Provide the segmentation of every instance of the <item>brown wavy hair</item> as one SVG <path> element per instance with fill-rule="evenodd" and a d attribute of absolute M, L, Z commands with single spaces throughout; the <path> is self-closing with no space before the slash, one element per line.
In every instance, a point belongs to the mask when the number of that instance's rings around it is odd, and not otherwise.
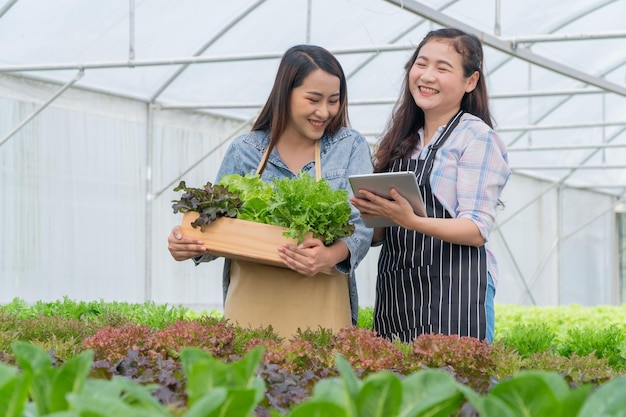
<path fill-rule="evenodd" d="M 464 95 L 461 102 L 461 109 L 480 118 L 492 128 L 493 122 L 489 108 L 487 89 L 483 73 L 483 50 L 482 45 L 478 37 L 455 28 L 445 28 L 431 31 L 425 36 L 404 67 L 405 71 L 401 94 L 395 105 L 382 137 L 374 154 L 374 172 L 386 172 L 395 160 L 410 157 L 419 139 L 417 131 L 425 125 L 424 111 L 416 105 L 409 88 L 409 73 L 422 47 L 428 42 L 435 39 L 449 39 L 451 44 L 462 57 L 463 61 L 463 69 L 465 77 L 471 76 L 475 71 L 479 71 L 479 78 L 475 89 L 471 92 Z"/>
<path fill-rule="evenodd" d="M 347 84 L 345 75 L 339 62 L 334 55 L 322 47 L 314 45 L 297 45 L 288 49 L 282 57 L 272 89 L 265 104 L 251 130 L 264 130 L 269 132 L 268 154 L 271 153 L 286 128 L 290 114 L 290 100 L 292 90 L 302 85 L 306 77 L 315 70 L 320 69 L 339 78 L 340 84 L 339 111 L 328 124 L 325 132 L 332 135 L 341 128 L 349 125 L 347 106 Z M 266 161 L 261 168 L 261 172 L 265 167 Z"/>

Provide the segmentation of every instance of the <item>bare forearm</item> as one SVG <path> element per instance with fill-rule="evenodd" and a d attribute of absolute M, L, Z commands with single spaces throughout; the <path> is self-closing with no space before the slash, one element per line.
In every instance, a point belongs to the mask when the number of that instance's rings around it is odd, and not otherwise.
<path fill-rule="evenodd" d="M 407 223 L 406 227 L 419 232 L 453 244 L 465 245 L 478 247 L 483 245 L 485 241 L 475 223 L 467 218 L 455 218 L 451 219 L 433 218 L 428 218 L 415 216 Z"/>

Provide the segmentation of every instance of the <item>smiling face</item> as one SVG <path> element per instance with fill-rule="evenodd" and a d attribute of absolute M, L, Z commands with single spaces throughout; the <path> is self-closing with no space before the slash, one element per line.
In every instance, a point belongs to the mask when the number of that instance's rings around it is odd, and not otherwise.
<path fill-rule="evenodd" d="M 465 93 L 471 92 L 476 86 L 480 74 L 476 71 L 468 77 L 464 76 L 462 55 L 457 52 L 448 39 L 434 38 L 423 45 L 418 54 L 408 75 L 408 82 L 409 88 L 415 102 L 423 111 L 426 119 L 442 119 L 444 124 L 460 109 L 462 99 Z"/>
<path fill-rule="evenodd" d="M 283 136 L 293 140 L 319 140 L 330 122 L 338 113 L 340 108 L 340 79 L 318 68 L 305 77 L 301 85 L 293 89 L 290 96 L 289 111 L 289 116 Z"/>

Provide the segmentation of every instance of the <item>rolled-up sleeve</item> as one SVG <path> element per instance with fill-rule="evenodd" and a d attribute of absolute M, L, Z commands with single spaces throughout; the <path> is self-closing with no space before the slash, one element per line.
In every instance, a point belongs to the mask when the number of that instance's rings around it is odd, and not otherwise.
<path fill-rule="evenodd" d="M 495 130 L 491 128 L 475 116 L 465 113 L 450 137 L 437 152 L 430 179 L 430 183 L 434 194 L 451 216 L 470 219 L 476 224 L 482 237 L 487 241 L 495 222 L 497 206 L 501 193 L 511 174 L 505 145 Z"/>
<path fill-rule="evenodd" d="M 337 269 L 343 273 L 351 273 L 355 270 L 367 253 L 371 245 L 373 233 L 373 229 L 366 227 L 357 208 L 350 204 L 351 208 L 350 222 L 355 226 L 354 232 L 351 236 L 341 239 L 347 246 L 350 252 L 350 257 L 345 261 L 337 265 Z M 371 151 L 368 143 L 361 135 L 357 135 L 352 147 L 352 152 L 349 159 L 346 173 L 347 177 L 354 175 L 371 173 L 373 170 L 371 156 Z M 349 196 L 353 195 L 352 189 L 348 185 L 347 189 Z"/>
<path fill-rule="evenodd" d="M 458 165 L 457 196 L 458 200 L 457 217 L 468 218 L 476 223 L 483 238 L 487 240 L 495 222 L 498 200 L 505 185 L 511 173 L 508 162 L 508 157 L 504 146 L 493 130 L 488 130 L 476 136 L 469 144 L 461 156 Z"/>

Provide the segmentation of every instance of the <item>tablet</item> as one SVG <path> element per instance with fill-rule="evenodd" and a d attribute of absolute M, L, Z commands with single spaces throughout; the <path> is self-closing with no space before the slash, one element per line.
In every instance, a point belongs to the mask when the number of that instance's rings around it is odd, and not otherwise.
<path fill-rule="evenodd" d="M 407 199 L 412 206 L 415 214 L 425 217 L 427 216 L 424 204 L 420 194 L 415 173 L 411 171 L 406 171 L 402 172 L 397 172 L 377 173 L 361 175 L 353 175 L 349 177 L 349 181 L 355 196 L 363 198 L 357 190 L 362 189 L 367 190 L 379 196 L 390 199 L 390 188 L 395 188 L 403 197 Z M 389 219 L 378 217 L 371 218 L 363 218 L 365 225 L 369 227 L 377 227 L 398 226 Z"/>

